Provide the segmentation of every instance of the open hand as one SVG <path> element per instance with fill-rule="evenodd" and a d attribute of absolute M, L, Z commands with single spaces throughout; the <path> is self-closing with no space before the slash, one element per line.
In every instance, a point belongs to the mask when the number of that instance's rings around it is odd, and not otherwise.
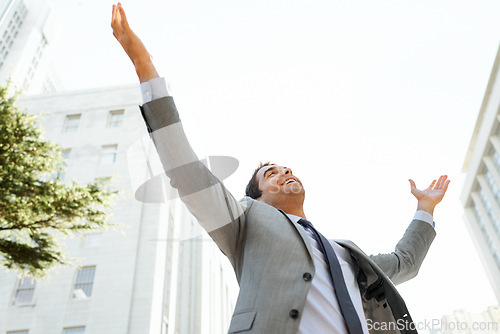
<path fill-rule="evenodd" d="M 447 190 L 448 186 L 450 182 L 447 175 L 441 175 L 438 180 L 433 180 L 427 189 L 421 190 L 416 188 L 415 182 L 409 178 L 409 180 L 411 187 L 411 192 L 415 197 L 418 201 L 418 205 L 417 210 L 423 210 L 431 214 L 433 214 L 434 207 L 442 200 Z"/>
<path fill-rule="evenodd" d="M 116 4 L 118 5 L 113 5 L 112 10 L 112 15 L 111 26 L 113 30 L 113 34 L 125 51 L 135 66 L 137 73 L 141 82 L 147 81 L 158 76 L 158 75 L 152 63 L 150 54 L 149 53 L 144 45 L 137 35 L 133 32 L 129 26 L 126 15 L 121 3 Z"/>

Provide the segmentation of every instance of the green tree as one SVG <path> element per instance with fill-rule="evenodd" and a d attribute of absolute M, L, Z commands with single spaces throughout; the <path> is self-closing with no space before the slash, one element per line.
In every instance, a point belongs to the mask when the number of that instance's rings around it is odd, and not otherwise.
<path fill-rule="evenodd" d="M 8 87 L 0 87 L 0 266 L 35 276 L 41 276 L 51 267 L 58 264 L 68 264 L 72 262 L 61 249 L 61 245 L 58 240 L 63 235 L 108 227 L 107 214 L 114 192 L 110 192 L 99 181 L 83 186 L 74 181 L 70 185 L 62 183 L 58 176 L 64 168 L 61 154 L 62 150 L 60 146 L 44 140 L 41 129 L 36 122 L 36 117 L 22 112 L 15 106 L 17 96 L 8 96 Z"/>

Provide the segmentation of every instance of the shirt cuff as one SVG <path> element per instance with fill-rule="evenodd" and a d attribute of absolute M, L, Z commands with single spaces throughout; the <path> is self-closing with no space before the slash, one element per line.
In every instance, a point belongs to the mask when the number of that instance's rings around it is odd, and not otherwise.
<path fill-rule="evenodd" d="M 426 222 L 432 226 L 435 227 L 435 224 L 433 220 L 433 216 L 427 212 L 422 210 L 417 210 L 414 216 L 414 219 L 420 220 Z"/>
<path fill-rule="evenodd" d="M 143 104 L 151 101 L 157 99 L 168 96 L 170 96 L 167 89 L 166 83 L 164 78 L 158 77 L 159 78 L 154 78 L 146 82 L 141 83 L 140 86 L 143 100 Z"/>

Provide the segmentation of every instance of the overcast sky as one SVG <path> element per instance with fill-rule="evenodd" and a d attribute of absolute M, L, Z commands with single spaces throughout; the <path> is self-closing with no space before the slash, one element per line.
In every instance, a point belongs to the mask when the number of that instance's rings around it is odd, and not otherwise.
<path fill-rule="evenodd" d="M 228 155 L 240 160 L 239 170 L 225 182 L 236 198 L 241 197 L 247 181 L 258 162 L 270 160 L 292 168 L 306 187 L 306 215 L 327 237 L 351 239 L 368 253 L 391 252 L 415 213 L 416 201 L 410 193 L 408 178 L 413 178 L 419 187 L 426 188 L 432 179 L 446 172 L 452 181 L 447 195 L 435 212 L 437 237 L 418 276 L 399 287 L 416 322 L 422 322 L 448 314 L 459 308 L 479 312 L 496 302 L 463 221 L 463 209 L 458 199 L 463 178 L 462 166 L 500 41 L 500 1 L 417 1 L 362 0 L 254 1 L 214 0 L 168 1 L 123 1 L 130 24 L 147 46 L 161 75 L 166 77 L 192 144 L 199 156 Z M 51 0 L 61 28 L 55 59 L 62 80 L 68 90 L 138 83 L 133 67 L 112 34 L 110 26 L 111 2 L 100 0 L 73 1 Z"/>

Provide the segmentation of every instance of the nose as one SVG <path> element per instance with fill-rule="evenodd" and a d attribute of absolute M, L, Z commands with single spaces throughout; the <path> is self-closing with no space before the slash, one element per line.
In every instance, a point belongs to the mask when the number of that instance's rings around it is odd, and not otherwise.
<path fill-rule="evenodd" d="M 292 170 L 290 168 L 284 167 L 283 168 L 283 172 L 282 170 L 283 175 L 293 175 Z"/>

